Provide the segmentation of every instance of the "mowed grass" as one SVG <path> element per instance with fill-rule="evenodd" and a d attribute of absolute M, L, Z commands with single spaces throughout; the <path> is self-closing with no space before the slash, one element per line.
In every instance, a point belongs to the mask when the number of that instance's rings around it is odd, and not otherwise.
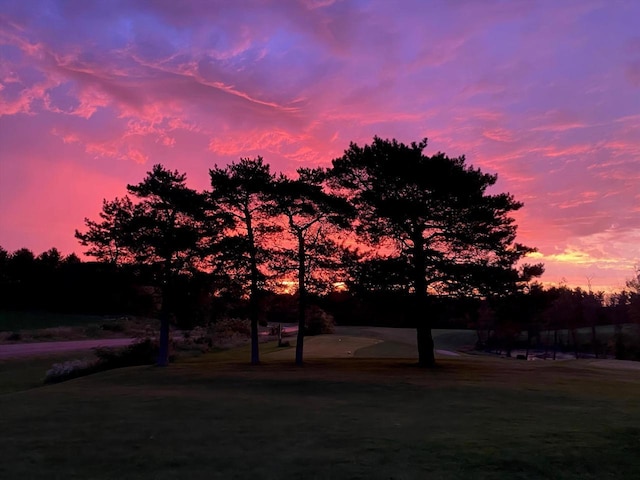
<path fill-rule="evenodd" d="M 45 375 L 54 363 L 61 363 L 73 359 L 86 359 L 93 360 L 96 358 L 92 351 L 84 352 L 67 352 L 41 355 L 34 357 L 23 357 L 4 359 L 0 359 L 0 394 L 10 393 L 39 387 L 43 386 Z"/>
<path fill-rule="evenodd" d="M 421 370 L 410 359 L 310 358 L 303 367 L 295 367 L 291 361 L 268 356 L 279 349 L 269 344 L 261 346 L 264 363 L 256 367 L 247 366 L 248 348 L 204 355 L 165 368 L 139 367 L 111 371 L 55 385 L 0 395 L 0 478 L 59 479 L 147 479 L 217 478 L 304 479 L 439 479 L 569 479 L 640 479 L 640 370 L 608 368 L 584 361 L 530 362 L 470 356 L 440 359 L 437 369 Z"/>
<path fill-rule="evenodd" d="M 96 315 L 68 314 L 59 313 L 24 311 L 24 312 L 6 311 L 0 311 L 0 331 L 13 331 L 61 327 L 72 327 L 103 323 L 114 318 L 113 316 L 107 317 Z"/>

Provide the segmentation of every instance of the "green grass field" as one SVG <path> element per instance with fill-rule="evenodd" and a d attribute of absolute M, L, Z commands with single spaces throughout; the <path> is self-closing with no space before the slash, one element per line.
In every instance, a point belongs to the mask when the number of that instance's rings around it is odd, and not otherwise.
<path fill-rule="evenodd" d="M 308 350 L 320 352 L 300 369 L 281 357 L 283 350 L 270 343 L 261 346 L 263 366 L 249 367 L 247 347 L 186 359 L 167 368 L 137 367 L 110 371 L 47 387 L 31 388 L 34 382 L 19 382 L 40 367 L 25 361 L 0 363 L 0 382 L 11 378 L 15 387 L 0 395 L 0 478 L 7 479 L 181 479 L 185 478 L 336 479 L 504 479 L 614 479 L 640 479 L 640 371 L 625 363 L 587 361 L 529 362 L 473 356 L 440 359 L 436 370 L 419 370 L 412 359 L 326 358 L 336 344 L 318 337 L 307 341 Z"/>
<path fill-rule="evenodd" d="M 65 314 L 61 313 L 39 312 L 25 311 L 27 312 L 0 311 L 0 331 L 11 331 L 28 330 L 61 327 L 72 327 L 103 323 L 114 319 L 114 317 L 105 317 L 97 315 Z"/>

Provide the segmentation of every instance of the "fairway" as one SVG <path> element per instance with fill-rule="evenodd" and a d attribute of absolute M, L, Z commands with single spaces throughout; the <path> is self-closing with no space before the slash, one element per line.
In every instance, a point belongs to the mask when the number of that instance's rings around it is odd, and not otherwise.
<path fill-rule="evenodd" d="M 530 362 L 471 356 L 441 359 L 436 370 L 417 369 L 413 359 L 309 358 L 303 368 L 277 357 L 283 351 L 272 344 L 263 345 L 263 364 L 254 368 L 246 364 L 248 348 L 204 355 L 165 368 L 141 367 L 115 370 L 59 384 L 0 395 L 0 453 L 0 478 L 75 479 L 287 478 L 436 479 L 640 478 L 640 376 L 637 370 L 578 361 Z"/>
<path fill-rule="evenodd" d="M 347 358 L 351 357 L 368 358 L 392 358 L 417 359 L 416 329 L 406 328 L 366 327 L 352 327 L 336 327 L 335 335 L 326 335 L 309 337 L 305 338 L 304 349 L 305 358 Z M 466 348 L 474 344 L 476 337 L 475 331 L 469 330 L 456 330 L 434 329 L 433 334 L 437 358 L 443 357 L 458 356 L 457 350 Z M 269 359 L 295 359 L 295 349 L 281 349 L 267 354 Z M 288 340 L 292 346 L 296 343 L 296 337 L 289 337 Z"/>

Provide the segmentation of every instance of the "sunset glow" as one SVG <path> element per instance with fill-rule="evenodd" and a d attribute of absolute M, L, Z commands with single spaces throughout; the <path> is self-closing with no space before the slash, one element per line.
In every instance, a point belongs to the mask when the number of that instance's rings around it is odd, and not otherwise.
<path fill-rule="evenodd" d="M 366 144 L 376 135 L 408 142 L 429 138 L 426 154 L 442 151 L 451 156 L 465 155 L 470 164 L 499 175 L 497 190 L 509 192 L 526 205 L 518 212 L 519 242 L 539 248 L 531 260 L 546 264 L 542 282 L 607 290 L 621 289 L 640 261 L 640 4 L 636 0 L 497 1 L 276 0 L 243 2 L 0 0 L 0 246 L 10 251 L 27 246 L 37 254 L 55 245 L 65 254 L 83 251 L 73 234 L 85 217 L 96 218 L 104 200 L 126 194 L 126 184 L 139 182 L 155 162 L 187 173 L 191 188 L 208 188 L 208 169 L 245 157 L 263 156 L 275 171 L 292 172 L 299 166 L 327 166 L 353 142 Z"/>

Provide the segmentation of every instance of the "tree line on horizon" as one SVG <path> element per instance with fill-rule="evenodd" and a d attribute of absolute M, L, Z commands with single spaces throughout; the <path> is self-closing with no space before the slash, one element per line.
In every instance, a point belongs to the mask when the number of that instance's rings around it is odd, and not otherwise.
<path fill-rule="evenodd" d="M 489 305 L 482 315 L 472 314 L 478 322 L 505 318 L 510 299 L 523 303 L 541 289 L 533 280 L 544 272 L 542 264 L 523 264 L 521 260 L 535 249 L 516 243 L 516 226 L 511 214 L 523 206 L 507 193 L 488 194 L 498 178 L 466 164 L 465 157 L 449 158 L 445 154 L 425 155 L 426 140 L 408 145 L 376 137 L 364 148 L 352 143 L 342 157 L 333 160 L 331 168 L 300 168 L 295 178 L 275 173 L 260 156 L 209 169 L 211 189 L 201 193 L 186 186 L 186 175 L 156 164 L 141 183 L 126 187 L 131 196 L 104 201 L 98 220 L 85 219 L 85 231 L 76 231 L 76 237 L 98 263 L 130 272 L 144 272 L 144 280 L 160 291 L 160 365 L 167 365 L 169 323 L 190 295 L 246 297 L 246 314 L 251 324 L 251 363 L 259 363 L 258 330 L 264 300 L 278 280 L 295 278 L 299 326 L 295 362 L 302 364 L 305 320 L 310 296 L 330 292 L 337 283 L 344 284 L 350 295 L 364 297 L 374 292 L 386 292 L 394 301 L 402 300 L 395 310 L 405 312 L 409 323 L 416 328 L 420 366 L 435 365 L 432 327 L 439 317 L 460 309 L 451 305 L 471 300 Z M 516 327 L 502 325 L 492 331 L 495 339 Z M 535 308 L 518 313 L 530 320 Z"/>
<path fill-rule="evenodd" d="M 564 286 L 546 287 L 534 282 L 521 291 L 505 297 L 481 298 L 429 297 L 428 307 L 434 328 L 474 329 L 477 333 L 477 350 L 509 355 L 512 350 L 545 350 L 552 359 L 556 352 L 579 356 L 614 357 L 619 359 L 640 360 L 640 338 L 629 325 L 640 325 L 640 271 L 636 271 L 633 278 L 627 280 L 625 290 L 611 294 Z M 158 288 L 153 286 L 153 274 L 146 266 L 131 264 L 116 265 L 111 263 L 84 261 L 74 254 L 64 256 L 54 247 L 36 256 L 30 249 L 23 248 L 10 252 L 0 247 L 0 313 L 19 311 L 101 315 L 111 317 L 133 316 L 152 317 L 158 314 Z M 306 333 L 313 334 L 321 325 L 313 323 L 324 312 L 338 324 L 391 327 L 415 327 L 409 291 L 397 289 L 386 282 L 387 276 L 383 274 L 374 288 L 372 278 L 361 284 L 352 283 L 349 289 L 310 294 Z M 248 318 L 249 310 L 240 285 L 234 286 L 231 279 L 206 275 L 180 275 L 172 295 L 172 321 L 177 328 L 185 330 L 214 323 L 223 318 Z M 261 324 L 296 321 L 296 292 L 283 293 L 268 289 L 261 293 L 259 307 Z"/>

